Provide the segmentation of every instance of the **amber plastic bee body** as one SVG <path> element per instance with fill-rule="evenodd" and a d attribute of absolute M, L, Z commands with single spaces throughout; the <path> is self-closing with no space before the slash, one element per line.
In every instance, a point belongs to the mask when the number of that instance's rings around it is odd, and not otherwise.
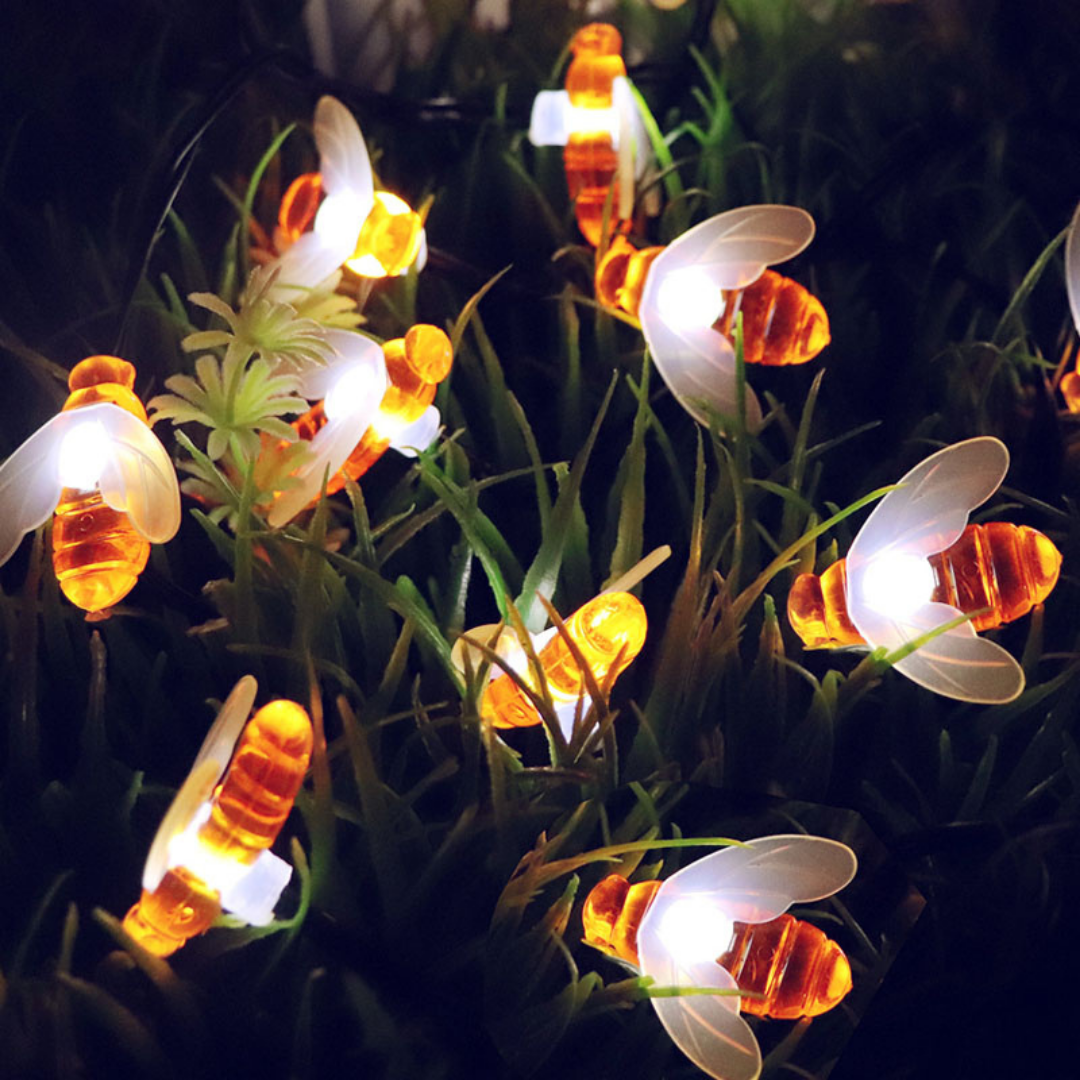
<path fill-rule="evenodd" d="M 99 491 L 83 491 L 65 488 L 55 512 L 52 529 L 54 571 L 61 590 L 70 601 L 87 612 L 99 612 L 115 605 L 131 591 L 147 563 L 151 544 L 135 528 L 127 515 L 108 506 Z"/>
<path fill-rule="evenodd" d="M 734 922 L 730 943 L 715 961 L 732 975 L 740 990 L 759 996 L 739 999 L 741 1011 L 778 1020 L 819 1015 L 835 1006 L 852 987 L 850 966 L 841 948 L 814 925 L 785 914 L 762 923 Z M 637 945 L 638 929 L 662 884 L 659 880 L 632 884 L 619 875 L 609 875 L 591 890 L 582 912 L 585 942 L 636 966 L 640 966 Z"/>
<path fill-rule="evenodd" d="M 124 928 L 150 952 L 167 957 L 210 926 L 224 906 L 253 920 L 243 905 L 230 905 L 229 888 L 246 875 L 251 875 L 276 838 L 288 816 L 308 766 L 313 744 L 312 728 L 306 711 L 292 701 L 277 700 L 261 708 L 247 725 L 223 781 L 217 787 L 208 804 L 198 801 L 199 811 L 189 820 L 165 822 L 161 829 L 187 840 L 158 881 L 145 881 L 141 897 L 124 918 Z M 277 885 L 269 909 L 287 878 L 273 873 Z M 148 861 L 147 875 L 155 876 Z M 191 775 L 197 779 L 198 762 Z M 166 846 L 174 835 L 165 835 Z M 250 701 L 241 712 L 246 716 Z"/>
<path fill-rule="evenodd" d="M 617 220 L 618 194 L 610 192 L 620 163 L 609 130 L 570 131 L 564 150 L 564 162 L 569 194 L 574 205 L 577 222 L 582 233 L 594 247 L 601 241 L 605 203 L 611 201 L 611 231 L 616 232 L 626 224 Z M 579 110 L 611 112 L 614 104 L 613 93 L 614 80 L 626 77 L 626 68 L 620 54 L 622 39 L 616 28 L 608 24 L 593 23 L 577 31 L 570 45 L 573 55 L 566 77 L 565 88 L 571 105 Z"/>
<path fill-rule="evenodd" d="M 967 526 L 957 541 L 945 550 L 927 557 L 935 578 L 932 601 L 951 605 L 964 614 L 983 611 L 970 621 L 975 631 L 989 630 L 1022 617 L 1049 595 L 1059 576 L 1061 555 L 1054 543 L 1036 529 L 999 522 Z M 840 560 L 819 576 L 805 573 L 797 578 L 788 597 L 789 620 L 806 645 L 811 648 L 866 644 L 847 613 L 847 581 L 844 560 Z"/>

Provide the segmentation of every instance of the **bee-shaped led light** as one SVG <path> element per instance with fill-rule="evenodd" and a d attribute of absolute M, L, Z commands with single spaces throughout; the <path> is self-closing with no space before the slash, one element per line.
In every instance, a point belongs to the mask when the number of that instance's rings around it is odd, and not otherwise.
<path fill-rule="evenodd" d="M 541 91 L 534 100 L 529 132 L 530 141 L 536 146 L 563 145 L 567 184 L 580 231 L 594 247 L 601 243 L 605 203 L 611 198 L 611 233 L 627 227 L 633 211 L 635 176 L 642 172 L 646 159 L 646 136 L 620 53 L 622 40 L 616 27 L 594 22 L 577 31 L 570 45 L 573 54 L 563 91 Z"/>
<path fill-rule="evenodd" d="M 748 841 L 745 847 L 726 847 L 690 864 L 665 881 L 649 881 L 630 885 L 625 878 L 613 874 L 591 889 L 582 912 L 585 942 L 638 968 L 658 987 L 695 987 L 762 994 L 762 998 L 742 998 L 736 995 L 690 995 L 652 998 L 652 1003 L 672 1040 L 698 1067 L 719 1080 L 753 1080 L 760 1074 L 762 1058 L 754 1033 L 738 1012 L 780 1019 L 820 1015 L 840 1002 L 852 987 L 850 964 L 839 946 L 813 925 L 785 914 L 790 904 L 816 902 L 844 888 L 856 874 L 857 860 L 849 847 L 833 840 L 802 835 L 778 835 Z"/>
<path fill-rule="evenodd" d="M 133 588 L 147 561 L 151 543 L 164 543 L 174 536 L 180 524 L 179 490 L 174 466 L 165 448 L 149 428 L 145 409 L 133 390 L 136 369 L 128 362 L 113 356 L 89 356 L 74 367 L 69 375 L 69 395 L 61 411 L 21 445 L 0 467 L 0 566 L 12 555 L 24 534 L 40 526 L 53 514 L 53 566 L 62 591 L 75 605 L 90 613 L 101 612 L 120 601 Z"/>
<path fill-rule="evenodd" d="M 1066 239 L 1065 256 L 1066 286 L 1071 311 L 1076 329 L 1080 334 L 1080 206 L 1078 206 L 1070 223 Z M 1080 359 L 1076 370 L 1066 373 L 1061 380 L 1060 387 L 1068 408 L 1073 412 L 1080 412 Z"/>
<path fill-rule="evenodd" d="M 597 685 L 610 687 L 640 652 L 647 633 L 647 617 L 642 603 L 628 591 L 605 591 L 577 610 L 564 621 L 565 631 L 584 658 Z M 530 635 L 530 643 L 542 672 L 563 734 L 570 737 L 576 715 L 587 692 L 585 677 L 565 639 L 554 626 L 541 633 Z M 532 727 L 543 722 L 533 703 L 509 675 L 493 664 L 480 706 L 481 716 L 496 728 Z M 507 626 L 499 635 L 493 647 L 497 655 L 536 693 L 541 693 L 537 678 L 516 633 Z M 472 629 L 455 643 L 452 655 L 460 671 L 465 669 L 465 651 L 473 640 L 488 643 L 496 626 L 483 626 Z M 470 654 L 474 666 L 483 659 L 477 650 Z"/>
<path fill-rule="evenodd" d="M 381 348 L 360 334 L 329 330 L 326 335 L 336 354 L 329 364 L 304 376 L 302 390 L 306 397 L 323 399 L 292 424 L 303 440 L 308 440 L 313 453 L 293 478 L 299 482 L 278 495 L 268 517 L 270 525 L 281 526 L 318 497 L 325 474 L 328 495 L 340 490 L 348 479 L 356 481 L 391 447 L 408 456 L 432 443 L 440 424 L 440 411 L 432 403 L 438 384 L 449 374 L 453 356 L 450 340 L 442 330 L 429 324 L 417 324 L 402 338 L 387 341 Z"/>
<path fill-rule="evenodd" d="M 564 623 L 567 635 L 582 654 L 597 685 L 612 684 L 637 656 L 644 644 L 647 630 L 647 617 L 642 603 L 629 592 L 608 592 L 596 597 L 573 613 Z M 586 695 L 585 677 L 563 636 L 552 628 L 533 639 L 532 644 L 564 733 L 569 736 L 579 701 Z M 528 697 L 507 673 L 497 673 L 485 690 L 481 705 L 481 715 L 496 727 L 505 728 L 531 726 L 542 723 L 541 717 Z M 507 661 L 532 690 L 539 692 L 534 673 L 515 635 L 499 642 Z"/>
<path fill-rule="evenodd" d="M 363 277 L 378 278 L 402 274 L 415 262 L 419 270 L 426 260 L 426 240 L 422 220 L 400 197 L 384 191 L 376 192 L 368 152 L 359 127 L 351 112 L 334 97 L 323 96 L 316 105 L 313 131 L 320 158 L 320 172 L 299 176 L 286 191 L 281 203 L 274 244 L 282 253 L 275 264 L 279 267 L 276 289 L 311 288 L 342 266 Z"/>
<path fill-rule="evenodd" d="M 621 309 L 639 321 L 655 366 L 674 395 L 694 418 L 706 426 L 710 419 L 703 405 L 728 416 L 737 413 L 734 347 L 732 341 L 736 314 L 743 313 L 744 355 L 746 362 L 770 365 L 802 364 L 816 356 L 830 341 L 828 318 L 822 304 L 800 284 L 765 268 L 794 257 L 807 247 L 816 232 L 812 216 L 798 208 L 781 205 L 758 205 L 733 209 L 702 222 L 665 247 L 636 249 L 623 237 L 616 237 L 597 266 L 595 283 L 598 302 Z M 748 427 L 755 429 L 762 418 L 757 396 L 746 387 L 745 412 Z"/>
<path fill-rule="evenodd" d="M 1023 616 L 1044 600 L 1057 582 L 1062 557 L 1053 543 L 1036 529 L 1004 523 L 967 525 L 968 514 L 992 495 L 1003 481 L 1010 460 L 1005 445 L 993 437 L 978 437 L 943 448 L 915 467 L 881 500 L 856 537 L 846 559 L 833 564 L 822 575 L 800 574 L 789 593 L 788 616 L 792 626 L 809 648 L 864 644 L 892 650 L 965 614 L 983 613 L 937 636 L 893 666 L 918 684 L 945 696 L 971 702 L 996 703 L 1010 701 L 1022 692 L 1025 679 L 1019 664 L 1002 648 L 975 633 Z"/>
<path fill-rule="evenodd" d="M 224 909 L 257 926 L 269 923 L 279 896 L 292 875 L 292 867 L 269 851 L 288 816 L 308 766 L 313 744 L 312 723 L 303 707 L 282 698 L 264 706 L 248 721 L 257 690 L 255 678 L 244 676 L 224 704 L 189 773 L 159 827 L 145 865 L 141 898 L 124 917 L 123 928 L 150 953 L 167 957 L 210 926 Z"/>

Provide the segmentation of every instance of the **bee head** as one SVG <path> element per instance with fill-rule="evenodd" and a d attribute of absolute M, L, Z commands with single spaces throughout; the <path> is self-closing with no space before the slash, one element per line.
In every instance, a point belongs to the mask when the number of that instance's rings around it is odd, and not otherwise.
<path fill-rule="evenodd" d="M 600 881 L 590 892 L 583 907 L 582 918 L 585 943 L 633 965 L 638 966 L 637 937 L 640 923 L 662 883 L 656 879 L 631 885 L 623 876 L 613 874 Z"/>
<path fill-rule="evenodd" d="M 105 355 L 94 355 L 81 360 L 70 372 L 68 382 L 70 394 L 63 407 L 65 411 L 77 407 L 102 402 L 113 403 L 133 414 L 145 423 L 147 419 L 145 409 L 133 389 L 136 371 L 132 364 L 118 357 Z"/>

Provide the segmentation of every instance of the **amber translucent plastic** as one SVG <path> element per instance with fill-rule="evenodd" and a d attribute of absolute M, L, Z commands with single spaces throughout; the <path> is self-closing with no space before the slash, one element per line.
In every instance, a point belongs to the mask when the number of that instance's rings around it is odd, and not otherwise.
<path fill-rule="evenodd" d="M 819 576 L 807 572 L 797 577 L 788 595 L 788 620 L 807 648 L 833 648 L 866 643 L 848 617 L 846 602 L 846 562 L 841 558 Z"/>
<path fill-rule="evenodd" d="M 582 654 L 598 684 L 612 683 L 638 654 L 644 643 L 647 630 L 647 620 L 644 608 L 632 594 L 616 592 L 598 596 L 572 614 L 565 624 L 566 632 Z M 496 727 L 532 726 L 542 721 L 526 695 L 507 674 L 494 678 L 485 691 L 481 713 Z M 585 690 L 585 678 L 562 635 L 557 633 L 536 655 L 555 703 L 576 700 Z M 533 673 L 529 669 L 521 676 L 528 685 L 533 686 Z"/>
<path fill-rule="evenodd" d="M 83 610 L 93 613 L 112 607 L 131 591 L 148 560 L 150 544 L 132 525 L 127 515 L 108 506 L 97 490 L 85 491 L 64 488 L 55 513 L 52 529 L 54 571 L 63 592 L 70 601 Z M 96 354 L 81 361 L 70 372 L 68 382 L 70 393 L 63 407 L 64 411 L 102 402 L 115 404 L 147 423 L 146 410 L 132 389 L 136 375 L 134 366 L 121 358 Z"/>
<path fill-rule="evenodd" d="M 1020 618 L 1045 599 L 1058 580 L 1061 562 L 1061 553 L 1046 536 L 1031 528 L 998 522 L 979 525 L 968 525 L 958 541 L 945 551 L 929 558 L 936 582 L 933 599 L 951 604 L 967 614 L 987 607 L 989 612 L 971 619 L 975 630 L 989 629 Z"/>
<path fill-rule="evenodd" d="M 361 276 L 372 277 L 395 276 L 412 264 L 418 254 L 423 228 L 422 219 L 400 198 L 388 192 L 375 192 L 373 206 L 362 226 L 354 253 L 345 263 L 348 268 Z"/>
<path fill-rule="evenodd" d="M 732 944 L 716 961 L 732 975 L 741 990 L 765 996 L 740 999 L 740 1009 L 751 1014 L 781 1019 L 816 1016 L 834 1007 L 852 988 L 850 965 L 842 949 L 815 926 L 786 914 L 765 923 L 750 924 L 734 922 Z M 610 875 L 595 886 L 586 899 L 582 914 L 585 942 L 638 966 L 637 940 L 640 924 L 662 883 L 654 880 L 631 885 L 619 875 Z"/>
<path fill-rule="evenodd" d="M 99 492 L 64 489 L 53 520 L 52 531 L 54 573 L 64 594 L 74 604 L 86 612 L 98 612 L 114 605 L 130 592 L 149 559 L 150 543 L 132 525 L 127 515 L 108 506 Z"/>
<path fill-rule="evenodd" d="M 323 194 L 321 173 L 305 173 L 296 178 L 289 186 L 282 198 L 279 209 L 278 222 L 281 238 L 288 244 L 294 243 L 312 224 Z"/>
<path fill-rule="evenodd" d="M 163 957 L 171 955 L 185 944 L 190 938 L 202 933 L 210 927 L 221 911 L 217 892 L 181 866 L 167 871 L 157 889 L 152 893 L 144 889 L 139 900 L 128 912 L 123 921 L 123 929 L 152 954 Z"/>
<path fill-rule="evenodd" d="M 726 307 L 714 326 L 729 339 L 734 333 L 736 314 L 742 312 L 745 362 L 774 366 L 804 363 L 815 357 L 830 342 L 829 319 L 821 302 L 801 285 L 772 271 L 767 270 L 746 289 L 724 293 Z"/>
<path fill-rule="evenodd" d="M 735 923 L 732 945 L 717 961 L 730 973 L 741 990 L 761 994 L 764 998 L 740 998 L 740 1010 L 754 1015 L 785 1019 L 819 1015 L 834 1007 L 852 988 L 850 965 L 842 949 L 815 926 L 786 914 L 768 922 L 753 924 Z"/>
<path fill-rule="evenodd" d="M 618 156 L 608 132 L 570 133 L 564 151 L 564 161 L 570 198 L 574 202 L 577 221 L 582 233 L 595 248 L 601 241 L 604 208 L 617 168 Z M 622 41 L 619 32 L 610 24 L 594 23 L 580 29 L 571 42 L 572 60 L 567 73 L 565 87 L 572 105 L 579 108 L 607 109 L 612 107 L 612 83 L 615 78 L 627 74 L 620 53 Z M 616 221 L 617 193 L 612 196 L 611 231 L 616 233 L 628 223 Z"/>
<path fill-rule="evenodd" d="M 637 938 L 640 923 L 662 882 L 655 880 L 631 884 L 624 877 L 613 873 L 601 881 L 588 894 L 582 911 L 583 935 L 586 943 L 632 964 L 638 965 Z"/>
<path fill-rule="evenodd" d="M 1058 579 L 1062 556 L 1051 540 L 1037 530 L 1008 523 L 969 524 L 953 546 L 928 558 L 936 580 L 931 600 L 952 605 L 965 614 L 988 609 L 970 621 L 976 631 L 990 629 L 1022 617 L 1048 596 Z M 820 576 L 801 574 L 792 587 L 788 601 L 788 619 L 807 647 L 814 648 L 865 643 L 848 618 L 845 592 L 846 572 L 841 559 Z"/>
<path fill-rule="evenodd" d="M 219 855 L 230 855 L 248 864 L 274 842 L 289 813 L 308 766 L 313 744 L 313 733 L 307 712 L 293 701 L 277 700 L 261 708 L 248 723 L 225 777 L 213 797 L 211 816 L 199 831 L 199 841 Z"/>
<path fill-rule="evenodd" d="M 1080 412 L 1080 373 L 1074 370 L 1065 374 L 1062 378 L 1059 385 L 1067 407 L 1073 413 Z"/>
<path fill-rule="evenodd" d="M 288 816 L 308 766 L 313 745 L 313 734 L 309 716 L 300 705 L 282 698 L 260 708 L 246 726 L 226 774 L 211 800 L 211 815 L 198 831 L 198 841 L 214 853 L 249 865 L 274 842 Z M 218 893 L 190 871 L 180 867 L 169 870 L 152 894 L 144 890 L 139 902 L 127 913 L 123 927 L 155 955 L 167 956 L 209 927 L 220 910 Z"/>
<path fill-rule="evenodd" d="M 116 404 L 146 423 L 147 416 L 144 406 L 133 390 L 136 373 L 133 364 L 118 357 L 106 355 L 94 355 L 79 362 L 70 372 L 68 382 L 70 393 L 62 408 L 66 411 L 87 405 L 103 402 Z"/>
<path fill-rule="evenodd" d="M 656 258 L 665 248 L 657 246 L 638 250 L 623 236 L 616 235 L 612 240 L 603 257 L 598 261 L 595 274 L 596 301 L 606 306 L 619 308 L 637 319 L 648 270 Z"/>

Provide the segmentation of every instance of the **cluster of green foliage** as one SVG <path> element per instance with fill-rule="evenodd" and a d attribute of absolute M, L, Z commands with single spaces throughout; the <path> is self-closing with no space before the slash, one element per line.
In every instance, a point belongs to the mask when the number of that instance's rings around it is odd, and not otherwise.
<path fill-rule="evenodd" d="M 834 344 L 807 368 L 750 373 L 770 412 L 758 435 L 701 430 L 651 372 L 640 335 L 592 303 L 592 252 L 577 237 L 558 150 L 534 150 L 523 136 L 533 93 L 558 83 L 565 43 L 582 18 L 560 0 L 516 0 L 505 34 L 470 29 L 465 5 L 430 2 L 434 47 L 383 96 L 328 81 L 308 67 L 296 0 L 267 4 L 138 5 L 77 15 L 60 41 L 35 9 L 5 41 L 0 149 L 0 454 L 7 455 L 60 405 L 69 367 L 91 352 L 117 352 L 136 363 L 143 400 L 170 389 L 189 486 L 204 498 L 112 618 L 92 626 L 58 594 L 43 529 L 0 573 L 0 702 L 0 1076 L 255 1074 L 301 1076 L 699 1076 L 671 1045 L 648 1005 L 649 986 L 580 943 L 580 901 L 607 872 L 664 877 L 719 839 L 807 829 L 852 843 L 864 866 L 855 887 L 815 915 L 851 954 L 857 989 L 846 1006 L 810 1025 L 759 1025 L 768 1071 L 817 1073 L 844 1051 L 858 1017 L 871 1007 L 833 1076 L 999 1075 L 1012 1054 L 1032 1072 L 1040 1051 L 1010 1044 L 981 1018 L 1009 1009 L 1050 1028 L 1065 1005 L 1030 998 L 1076 957 L 1057 942 L 1076 897 L 1075 822 L 1080 803 L 1075 579 L 1080 547 L 1076 426 L 1055 404 L 1051 380 L 1071 341 L 1057 245 L 1075 200 L 1078 21 L 1068 1 L 880 4 L 841 0 L 692 0 L 674 13 L 623 0 L 609 17 L 623 29 L 632 76 L 652 112 L 661 216 L 641 228 L 657 244 L 733 205 L 775 201 L 805 206 L 818 220 L 818 239 L 786 271 L 813 289 L 829 310 Z M 363 480 L 278 532 L 259 517 L 256 478 L 215 464 L 248 460 L 259 430 L 284 434 L 279 386 L 233 316 L 248 277 L 247 219 L 270 223 L 283 185 L 315 164 L 306 126 L 320 92 L 334 92 L 358 112 L 383 182 L 418 205 L 430 196 L 428 269 L 372 289 L 359 309 L 323 294 L 301 315 L 394 338 L 418 320 L 446 327 L 455 347 L 455 370 L 439 392 L 445 436 L 415 461 L 387 454 Z M 1045 607 L 998 636 L 1022 660 L 1029 686 L 1017 701 L 992 709 L 942 700 L 894 674 L 882 656 L 803 652 L 782 614 L 791 581 L 845 553 L 870 498 L 935 447 L 978 433 L 1001 436 L 1014 456 L 1006 489 L 983 513 L 1040 527 L 1064 553 L 1064 576 Z M 248 671 L 259 679 L 261 700 L 288 695 L 310 707 L 318 738 L 311 773 L 287 832 L 296 875 L 270 927 L 216 929 L 167 962 L 150 957 L 120 931 L 153 833 L 221 698 Z M 598 693 L 568 740 L 542 701 L 543 727 L 502 735 L 479 721 L 480 671 L 459 672 L 450 648 L 468 628 L 505 619 L 538 630 L 553 611 L 566 615 L 661 544 L 674 554 L 637 588 L 651 619 L 647 646 L 606 700 Z M 290 344 L 318 363 L 318 337 L 273 313 Z M 920 906 L 913 881 L 929 904 L 886 981 Z"/>

